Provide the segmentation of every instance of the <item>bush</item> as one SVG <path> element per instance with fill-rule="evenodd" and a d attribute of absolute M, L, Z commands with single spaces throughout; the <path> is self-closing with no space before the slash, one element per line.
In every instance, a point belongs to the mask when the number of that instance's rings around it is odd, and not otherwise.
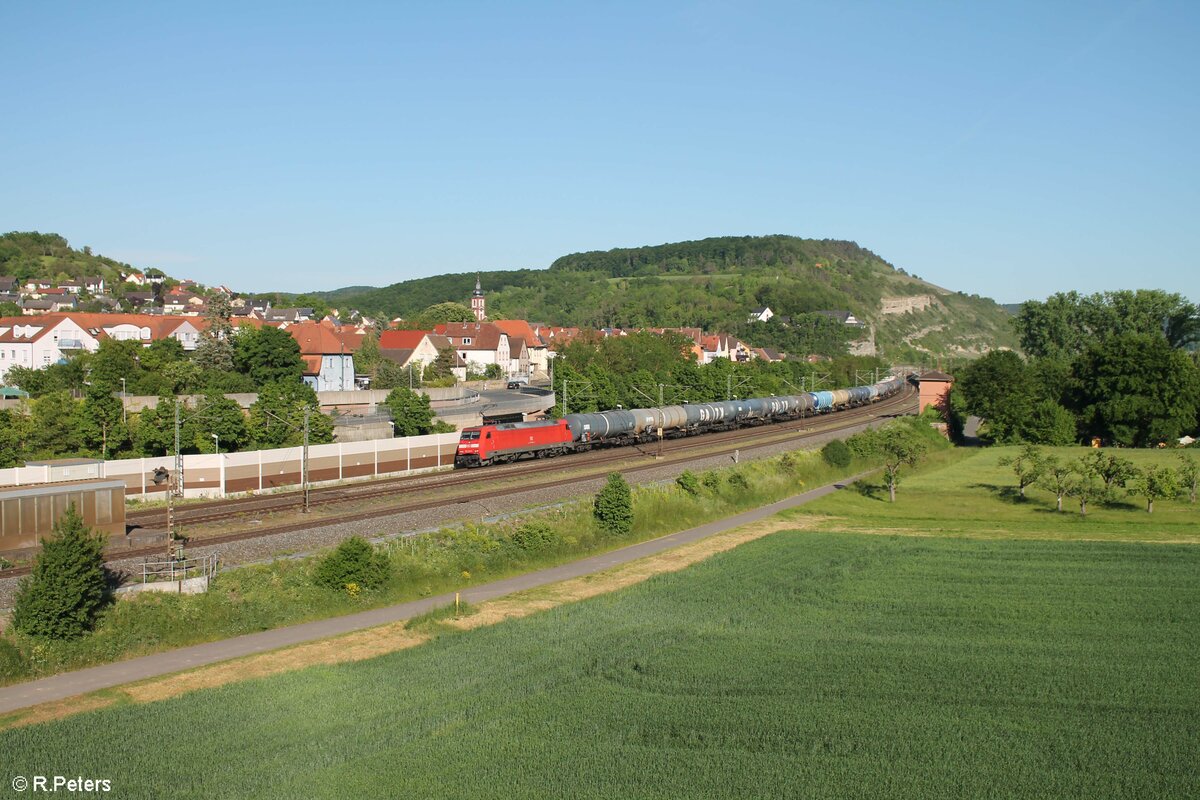
<path fill-rule="evenodd" d="M 53 538 L 42 540 L 42 549 L 35 560 L 32 575 L 22 581 L 16 598 L 12 620 L 14 629 L 29 635 L 60 639 L 76 638 L 91 630 L 98 613 L 110 598 L 103 565 L 104 536 L 92 533 L 74 507 L 70 506 L 53 527 Z"/>
<path fill-rule="evenodd" d="M 749 481 L 741 471 L 735 470 L 729 474 L 728 479 L 729 485 L 739 491 L 745 491 L 749 489 Z"/>
<path fill-rule="evenodd" d="M 853 455 L 849 447 L 842 439 L 834 439 L 829 442 L 822 448 L 821 453 L 823 459 L 829 466 L 841 469 L 848 467 L 852 463 Z"/>
<path fill-rule="evenodd" d="M 722 480 L 720 473 L 713 471 L 706 471 L 702 477 L 702 482 L 705 487 L 715 494 L 721 488 Z"/>
<path fill-rule="evenodd" d="M 375 552 L 371 544 L 361 537 L 354 536 L 342 541 L 335 549 L 318 564 L 313 578 L 318 585 L 339 591 L 348 591 L 347 586 L 354 585 L 358 590 L 376 588 L 383 584 L 390 575 L 391 563 L 384 554 Z"/>
<path fill-rule="evenodd" d="M 689 495 L 695 496 L 699 494 L 702 487 L 699 479 L 694 473 L 689 470 L 684 470 L 676 479 L 676 484 Z"/>
<path fill-rule="evenodd" d="M 16 646 L 9 640 L 0 637 L 0 681 L 7 682 L 26 677 L 29 672 L 28 664 Z"/>
<path fill-rule="evenodd" d="M 609 475 L 606 484 L 596 496 L 594 502 L 593 513 L 601 528 L 612 535 L 621 536 L 627 535 L 632 529 L 633 515 L 632 493 L 628 484 L 620 474 L 614 472 Z"/>
<path fill-rule="evenodd" d="M 562 541 L 555 530 L 545 522 L 532 521 L 522 524 L 512 535 L 511 540 L 518 549 L 528 553 L 542 553 L 556 548 Z"/>

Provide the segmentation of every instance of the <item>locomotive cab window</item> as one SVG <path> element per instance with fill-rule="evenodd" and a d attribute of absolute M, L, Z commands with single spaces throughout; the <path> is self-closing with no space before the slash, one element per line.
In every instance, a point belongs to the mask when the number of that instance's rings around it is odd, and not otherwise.
<path fill-rule="evenodd" d="M 463 431 L 461 436 L 461 440 L 468 441 L 478 440 L 480 436 L 480 432 L 476 430 L 477 431 Z"/>

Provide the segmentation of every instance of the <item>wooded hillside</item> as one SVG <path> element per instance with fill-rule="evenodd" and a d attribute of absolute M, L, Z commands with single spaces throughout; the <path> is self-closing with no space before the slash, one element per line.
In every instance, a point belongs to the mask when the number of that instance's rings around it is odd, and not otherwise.
<path fill-rule="evenodd" d="M 770 236 L 762 237 L 724 237 L 646 247 L 579 253 L 560 257 L 546 270 L 481 272 L 490 317 L 517 317 L 551 324 L 590 327 L 691 326 L 732 333 L 757 346 L 774 347 L 796 353 L 872 352 L 872 347 L 892 359 L 973 355 L 993 347 L 1017 345 L 1008 314 L 992 300 L 948 291 L 911 276 L 853 242 Z M 465 301 L 474 287 L 475 273 L 417 279 L 374 290 L 346 289 L 320 295 L 334 306 L 383 316 L 411 318 L 429 305 L 447 300 Z M 766 305 L 776 314 L 791 318 L 791 325 L 747 323 L 750 309 Z M 866 324 L 861 329 L 831 324 L 819 311 L 849 311 Z"/>

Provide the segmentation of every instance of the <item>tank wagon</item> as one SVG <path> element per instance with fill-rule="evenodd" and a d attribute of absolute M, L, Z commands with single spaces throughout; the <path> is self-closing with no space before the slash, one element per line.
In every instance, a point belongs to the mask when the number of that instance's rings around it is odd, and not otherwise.
<path fill-rule="evenodd" d="M 869 404 L 896 394 L 904 385 L 903 379 L 894 377 L 871 385 L 793 395 L 598 412 L 565 415 L 561 420 L 486 425 L 463 429 L 455 459 L 455 467 L 473 467 L 513 461 L 522 458 L 543 458 L 600 447 L 618 446 L 797 419 L 804 416 Z"/>

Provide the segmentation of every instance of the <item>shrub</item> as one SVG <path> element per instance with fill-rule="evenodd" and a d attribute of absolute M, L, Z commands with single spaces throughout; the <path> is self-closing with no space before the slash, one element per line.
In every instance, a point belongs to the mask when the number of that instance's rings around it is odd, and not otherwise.
<path fill-rule="evenodd" d="M 0 681 L 10 681 L 28 676 L 29 669 L 28 664 L 16 646 L 9 640 L 0 637 Z"/>
<path fill-rule="evenodd" d="M 523 524 L 514 531 L 511 538 L 514 545 L 519 549 L 528 553 L 542 553 L 553 549 L 559 545 L 561 540 L 556 531 L 548 523 L 537 521 L 531 521 Z"/>
<path fill-rule="evenodd" d="M 42 541 L 42 549 L 35 560 L 31 576 L 22 581 L 15 603 L 12 622 L 15 629 L 29 635 L 60 639 L 78 638 L 91 629 L 98 613 L 110 598 L 103 565 L 104 536 L 92 533 L 74 507 L 70 506 L 53 527 L 53 537 Z"/>
<path fill-rule="evenodd" d="M 612 535 L 621 536 L 627 535 L 632 529 L 633 515 L 632 493 L 628 484 L 620 474 L 615 472 L 610 474 L 605 485 L 596 496 L 594 502 L 593 513 L 601 528 Z"/>
<path fill-rule="evenodd" d="M 728 479 L 729 485 L 739 491 L 745 491 L 749 489 L 749 481 L 741 471 L 735 470 L 730 472 Z"/>
<path fill-rule="evenodd" d="M 684 470 L 676 479 L 676 484 L 684 491 L 688 494 L 694 496 L 699 494 L 702 487 L 699 479 L 694 473 L 689 470 Z"/>
<path fill-rule="evenodd" d="M 722 482 L 721 475 L 715 471 L 706 471 L 702 477 L 702 482 L 705 487 L 714 493 L 720 490 Z"/>
<path fill-rule="evenodd" d="M 829 466 L 841 469 L 848 467 L 852 463 L 853 455 L 849 447 L 842 439 L 834 439 L 827 443 L 821 450 L 822 458 Z"/>
<path fill-rule="evenodd" d="M 354 584 L 357 590 L 375 588 L 383 584 L 390 575 L 391 563 L 384 554 L 375 552 L 371 544 L 361 537 L 354 536 L 344 540 L 327 556 L 319 562 L 315 572 L 314 579 L 317 584 L 334 590 L 350 592 L 349 586 Z"/>

